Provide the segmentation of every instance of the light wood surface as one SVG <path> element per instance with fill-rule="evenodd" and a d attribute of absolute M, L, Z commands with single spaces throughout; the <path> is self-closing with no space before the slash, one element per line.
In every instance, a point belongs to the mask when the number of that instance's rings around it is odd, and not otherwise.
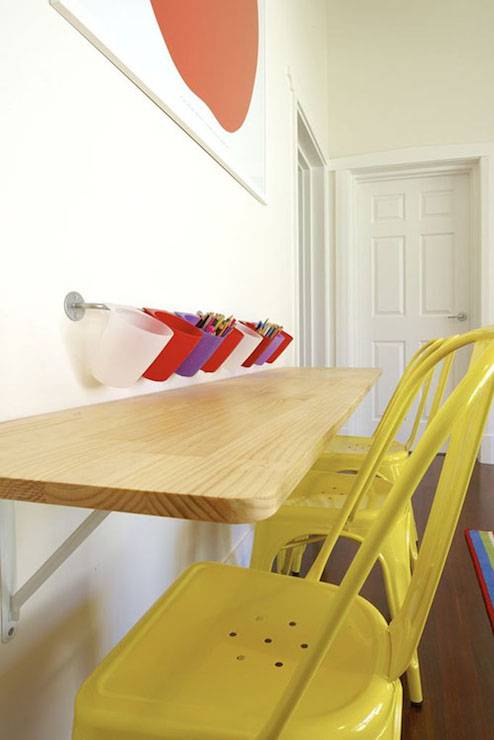
<path fill-rule="evenodd" d="M 247 522 L 266 518 L 275 512 L 314 462 L 326 442 L 334 435 L 378 378 L 379 371 L 371 369 L 331 369 L 281 368 L 223 381 L 58 412 L 0 424 L 0 498 L 222 522 Z"/>

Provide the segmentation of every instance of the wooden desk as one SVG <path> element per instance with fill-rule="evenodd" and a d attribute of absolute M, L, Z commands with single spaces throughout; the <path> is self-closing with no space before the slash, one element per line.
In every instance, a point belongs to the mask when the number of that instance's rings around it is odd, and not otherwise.
<path fill-rule="evenodd" d="M 7 422 L 0 424 L 0 498 L 222 522 L 250 522 L 273 515 L 320 454 L 324 444 L 334 435 L 378 378 L 379 371 L 371 369 L 329 369 L 283 368 L 233 379 Z"/>

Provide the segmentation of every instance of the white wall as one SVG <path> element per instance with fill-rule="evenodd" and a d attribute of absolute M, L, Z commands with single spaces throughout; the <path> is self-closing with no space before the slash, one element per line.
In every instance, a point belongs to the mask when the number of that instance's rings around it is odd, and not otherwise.
<path fill-rule="evenodd" d="M 72 361 L 73 328 L 64 317 L 61 304 L 66 291 L 78 290 L 89 300 L 190 309 L 213 306 L 243 316 L 269 316 L 290 327 L 294 320 L 293 172 L 293 103 L 285 71 L 290 68 L 305 110 L 323 148 L 327 150 L 326 7 L 324 0 L 267 0 L 268 206 L 259 204 L 48 5 L 47 0 L 0 1 L 0 251 L 0 420 L 119 397 L 130 393 L 92 386 Z M 0 737 L 4 740 L 69 740 L 74 693 L 85 676 L 185 566 L 204 558 L 247 560 L 247 539 L 241 552 L 235 549 L 247 529 L 119 514 L 113 514 L 24 608 L 16 639 L 0 648 Z M 23 582 L 85 515 L 81 510 L 18 503 L 19 584 Z M 142 381 L 131 393 L 161 391 L 161 386 Z"/>
<path fill-rule="evenodd" d="M 494 74 L 494 2 L 486 0 L 328 0 L 328 62 L 330 155 L 335 157 L 416 146 L 494 141 L 494 97 L 492 93 Z"/>

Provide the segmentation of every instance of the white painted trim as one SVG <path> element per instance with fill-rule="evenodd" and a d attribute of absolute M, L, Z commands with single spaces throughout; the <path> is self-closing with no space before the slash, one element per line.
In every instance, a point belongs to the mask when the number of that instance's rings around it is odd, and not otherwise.
<path fill-rule="evenodd" d="M 298 255 L 298 204 L 297 200 L 298 188 L 297 180 L 298 176 L 298 142 L 297 131 L 298 127 L 297 122 L 297 98 L 290 69 L 287 69 L 287 78 L 291 103 L 291 127 L 290 168 L 292 180 L 290 189 L 291 199 L 292 226 L 291 230 L 292 240 L 291 249 L 293 269 L 293 295 L 292 318 L 292 329 L 295 337 L 296 355 L 295 360 L 297 365 L 300 365 L 300 350 L 296 335 L 299 325 L 300 281 Z"/>
<path fill-rule="evenodd" d="M 462 160 L 469 160 L 494 156 L 494 140 L 493 142 L 468 145 L 444 145 L 421 147 L 413 147 L 397 150 L 354 155 L 354 156 L 330 159 L 328 166 L 330 170 L 338 171 L 353 170 L 364 168 L 380 167 L 387 168 L 395 166 L 403 167 L 407 165 L 418 166 L 425 165 L 430 162 L 457 163 Z"/>
<path fill-rule="evenodd" d="M 358 363 L 358 337 L 352 329 L 355 325 L 357 301 L 355 281 L 355 182 L 360 181 L 387 179 L 391 169 L 391 176 L 418 177 L 419 173 L 437 175 L 448 173 L 468 171 L 472 173 L 472 197 L 474 201 L 472 212 L 472 244 L 478 244 L 478 255 L 472 271 L 472 298 L 478 297 L 478 303 L 471 306 L 473 324 L 481 325 L 494 324 L 494 251 L 492 247 L 494 231 L 494 143 L 482 144 L 434 146 L 365 154 L 331 160 L 328 169 L 335 177 L 335 196 L 336 280 L 336 364 L 341 365 L 350 365 Z M 481 452 L 482 461 L 494 464 L 494 418 L 488 425 Z"/>
<path fill-rule="evenodd" d="M 417 167 L 411 167 L 367 168 L 364 170 L 352 170 L 356 179 L 360 182 L 372 182 L 415 179 L 421 178 L 425 176 L 430 177 L 439 177 L 450 174 L 467 174 L 471 172 L 473 162 L 479 160 L 471 160 L 460 164 L 450 163 L 445 164 L 440 162 L 425 165 Z"/>
<path fill-rule="evenodd" d="M 331 310 L 334 300 L 330 290 L 332 275 L 330 231 L 330 220 L 329 213 L 330 203 L 327 173 L 327 160 L 312 126 L 309 121 L 302 101 L 300 88 L 295 82 L 291 71 L 288 67 L 286 71 L 291 100 L 291 112 L 292 144 L 291 148 L 292 194 L 292 257 L 294 269 L 293 305 L 292 318 L 294 330 L 300 325 L 300 286 L 301 278 L 299 269 L 298 208 L 298 185 L 297 180 L 298 170 L 298 119 L 300 118 L 316 154 L 319 164 L 310 163 L 310 185 L 312 189 L 315 171 L 320 169 L 322 178 L 323 228 L 324 268 L 326 327 L 330 330 L 334 323 L 334 316 Z M 330 366 L 334 361 L 334 354 L 329 339 L 325 342 L 324 353 L 326 364 Z M 296 360 L 299 365 L 301 361 L 300 343 L 297 342 Z M 314 309 L 311 301 L 311 328 L 315 328 Z M 313 211 L 311 211 L 310 233 L 314 234 L 314 225 L 312 221 Z M 313 334 L 311 348 L 313 353 L 315 344 Z M 311 238 L 311 253 L 313 249 L 313 243 Z"/>
<path fill-rule="evenodd" d="M 494 464 L 494 434 L 490 433 L 486 433 L 483 437 L 481 445 L 480 451 L 479 462 L 487 464 Z"/>
<path fill-rule="evenodd" d="M 325 206 L 324 210 L 325 256 L 324 269 L 326 285 L 325 298 L 325 312 L 327 319 L 327 331 L 328 335 L 325 347 L 325 360 L 328 367 L 334 366 L 336 362 L 336 247 L 334 235 L 334 180 L 333 173 L 329 173 L 326 166 L 324 173 L 323 195 Z"/>

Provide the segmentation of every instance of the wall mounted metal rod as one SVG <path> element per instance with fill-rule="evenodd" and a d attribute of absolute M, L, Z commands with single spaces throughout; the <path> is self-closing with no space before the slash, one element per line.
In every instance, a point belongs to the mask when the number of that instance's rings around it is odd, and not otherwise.
<path fill-rule="evenodd" d="M 110 310 L 109 306 L 103 303 L 93 303 L 85 302 L 81 294 L 75 291 L 72 291 L 67 294 L 64 300 L 64 309 L 68 318 L 73 321 L 79 321 L 84 317 L 86 309 Z"/>

